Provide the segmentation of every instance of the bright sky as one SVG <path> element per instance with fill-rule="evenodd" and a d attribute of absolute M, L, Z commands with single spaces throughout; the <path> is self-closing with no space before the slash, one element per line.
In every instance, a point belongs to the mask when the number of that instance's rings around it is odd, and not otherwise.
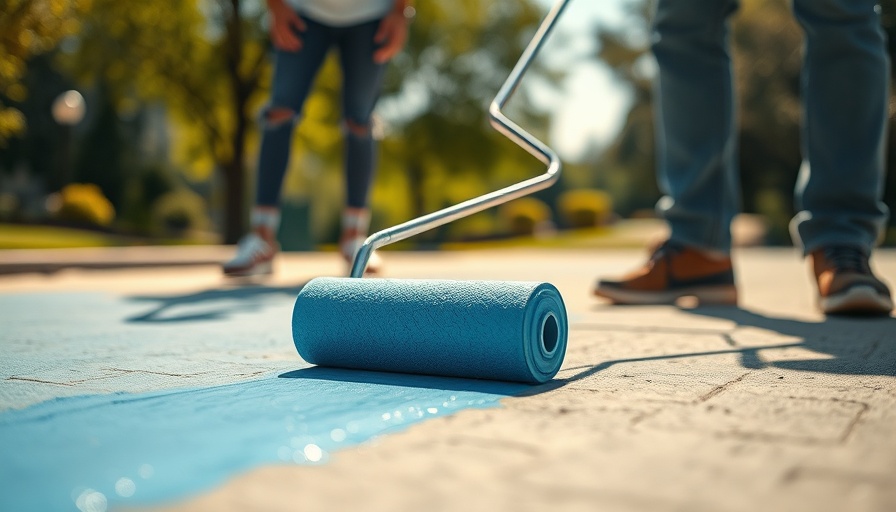
<path fill-rule="evenodd" d="M 578 0 L 569 3 L 540 57 L 560 61 L 567 75 L 559 95 L 540 90 L 534 99 L 541 106 L 554 112 L 550 140 L 546 142 L 558 152 L 563 159 L 578 160 L 590 143 L 607 144 L 618 131 L 630 105 L 630 96 L 627 90 L 618 84 L 607 69 L 589 57 L 596 51 L 595 30 L 596 25 L 623 25 L 625 21 L 621 7 L 626 0 Z M 547 8 L 553 5 L 556 0 L 536 0 Z M 550 43 L 559 41 L 562 35 L 564 44 L 562 48 Z"/>
<path fill-rule="evenodd" d="M 531 94 L 530 98 L 537 107 L 552 114 L 551 127 L 547 144 L 557 151 L 562 159 L 569 162 L 580 161 L 588 146 L 609 144 L 620 128 L 631 102 L 629 90 L 617 83 L 611 73 L 594 58 L 596 51 L 596 26 L 622 26 L 627 22 L 622 6 L 637 0 L 571 0 L 537 59 L 553 70 L 563 71 L 566 78 L 557 90 L 535 80 L 524 81 L 524 86 Z M 405 89 L 401 98 L 384 98 L 377 107 L 385 118 L 401 117 L 403 112 L 410 112 L 426 107 L 427 93 L 423 85 L 404 83 Z M 556 0 L 534 0 L 544 6 L 546 13 Z"/>

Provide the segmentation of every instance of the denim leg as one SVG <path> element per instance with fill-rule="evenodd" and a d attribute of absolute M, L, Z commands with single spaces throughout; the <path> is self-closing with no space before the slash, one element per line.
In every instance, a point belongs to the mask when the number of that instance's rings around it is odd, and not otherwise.
<path fill-rule="evenodd" d="M 373 39 L 379 24 L 379 20 L 343 29 L 338 45 L 343 73 L 343 115 L 346 125 L 345 134 L 345 171 L 346 205 L 353 208 L 366 208 L 375 167 L 376 153 L 376 143 L 371 132 L 371 116 L 380 94 L 385 66 L 373 61 L 373 53 L 377 46 Z"/>
<path fill-rule="evenodd" d="M 731 246 L 730 223 L 740 206 L 736 158 L 736 125 L 731 61 L 729 53 L 729 16 L 738 9 L 738 0 L 658 0 L 652 29 L 652 50 L 659 68 L 654 107 L 656 129 L 657 171 L 659 185 L 665 196 L 657 203 L 657 211 L 669 223 L 672 239 L 688 245 L 728 252 Z"/>
<path fill-rule="evenodd" d="M 256 196 L 256 205 L 271 206 L 279 205 L 283 178 L 286 171 L 290 153 L 292 137 L 296 121 L 307 97 L 315 77 L 331 45 L 332 38 L 331 29 L 314 21 L 305 19 L 307 30 L 301 33 L 303 47 L 297 52 L 276 50 L 271 99 L 262 116 L 263 131 L 257 173 Z"/>
<path fill-rule="evenodd" d="M 876 10 L 877 0 L 793 0 L 793 10 L 805 33 L 804 64 L 802 78 L 802 93 L 804 112 L 802 142 L 804 159 L 795 191 L 798 212 L 791 225 L 793 236 L 806 254 L 827 245 L 848 245 L 862 248 L 869 254 L 887 221 L 889 211 L 882 201 L 885 166 L 885 151 L 889 88 L 889 64 L 881 22 Z"/>

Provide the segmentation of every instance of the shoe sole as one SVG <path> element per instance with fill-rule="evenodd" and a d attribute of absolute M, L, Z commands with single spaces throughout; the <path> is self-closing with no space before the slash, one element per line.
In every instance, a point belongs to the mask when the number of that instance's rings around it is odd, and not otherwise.
<path fill-rule="evenodd" d="M 256 276 L 269 275 L 273 273 L 273 266 L 271 261 L 260 263 L 247 267 L 243 267 L 235 269 L 224 269 L 223 272 L 226 277 L 251 277 Z"/>
<path fill-rule="evenodd" d="M 883 315 L 890 314 L 894 307 L 892 300 L 888 297 L 882 295 L 871 286 L 855 286 L 840 294 L 828 297 L 819 297 L 819 306 L 822 311 L 827 314 Z"/>
<path fill-rule="evenodd" d="M 655 305 L 674 304 L 680 299 L 687 297 L 694 297 L 700 304 L 709 305 L 737 305 L 737 289 L 733 286 L 725 286 L 723 287 L 699 287 L 653 292 L 633 291 L 617 289 L 595 289 L 593 295 L 611 300 L 614 304 L 627 305 Z"/>

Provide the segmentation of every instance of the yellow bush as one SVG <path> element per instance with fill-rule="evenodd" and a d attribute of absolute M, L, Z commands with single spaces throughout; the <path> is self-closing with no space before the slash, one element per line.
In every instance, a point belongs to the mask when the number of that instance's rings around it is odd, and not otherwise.
<path fill-rule="evenodd" d="M 99 187 L 94 184 L 83 184 L 73 183 L 64 187 L 52 203 L 54 216 L 57 220 L 71 224 L 95 226 L 109 226 L 115 218 L 115 211 L 111 203 L 103 194 Z"/>
<path fill-rule="evenodd" d="M 166 235 L 182 235 L 188 231 L 206 229 L 209 223 L 205 201 L 197 194 L 187 189 L 177 189 L 163 195 L 154 202 L 152 209 L 152 223 L 155 229 Z"/>
<path fill-rule="evenodd" d="M 448 238 L 453 241 L 462 241 L 493 238 L 498 228 L 494 213 L 486 211 L 487 212 L 480 212 L 471 216 L 459 219 L 447 225 Z"/>
<path fill-rule="evenodd" d="M 564 192 L 558 200 L 558 209 L 562 219 L 567 226 L 574 228 L 592 227 L 607 224 L 613 216 L 613 201 L 609 194 L 603 191 L 595 189 L 577 189 Z"/>
<path fill-rule="evenodd" d="M 530 197 L 524 197 L 505 204 L 499 207 L 499 216 L 506 231 L 513 235 L 532 235 L 536 233 L 540 227 L 545 226 L 551 219 L 551 210 L 543 201 Z"/>

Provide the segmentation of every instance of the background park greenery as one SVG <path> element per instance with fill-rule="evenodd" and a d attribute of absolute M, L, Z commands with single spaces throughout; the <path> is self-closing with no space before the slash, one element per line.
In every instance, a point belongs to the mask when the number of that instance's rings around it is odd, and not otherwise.
<path fill-rule="evenodd" d="M 255 117 L 266 99 L 272 69 L 262 0 L 156 0 L 152 2 L 123 2 L 116 0 L 0 0 L 0 223 L 0 246 L 43 246 L 50 236 L 66 244 L 214 242 L 232 243 L 244 232 L 259 140 Z M 374 228 L 388 226 L 542 172 L 542 165 L 488 127 L 486 108 L 543 15 L 543 2 L 523 1 L 456 0 L 452 2 L 420 2 L 406 51 L 391 63 L 375 131 L 381 139 L 380 166 L 373 195 Z M 568 164 L 559 186 L 492 211 L 484 212 L 413 239 L 417 246 L 490 239 L 576 228 L 604 234 L 615 220 L 648 215 L 659 195 L 654 178 L 650 83 L 655 69 L 648 53 L 647 1 L 627 0 L 625 24 L 593 27 L 596 51 L 588 57 L 607 66 L 635 99 L 615 139 L 593 146 Z M 733 51 L 737 74 L 744 210 L 765 219 L 767 244 L 790 244 L 786 225 L 793 211 L 792 191 L 799 165 L 799 85 L 801 33 L 784 0 L 745 0 L 734 22 Z M 310 248 L 336 240 L 342 193 L 338 66 L 332 58 L 325 64 L 297 131 L 285 191 L 285 244 L 293 248 Z M 560 89 L 565 70 L 541 58 L 509 106 L 509 116 L 547 142 L 556 118 L 534 96 L 538 90 Z M 72 88 L 82 92 L 88 105 L 84 119 L 71 128 L 55 122 L 50 107 L 60 94 Z M 882 1 L 882 21 L 896 52 L 896 0 Z M 885 201 L 896 206 L 896 171 L 888 172 Z M 896 130 L 891 130 L 890 166 L 896 165 Z M 77 236 L 57 229 L 69 226 L 91 229 Z M 563 51 L 561 35 L 551 51 Z M 896 243 L 893 223 L 887 242 Z"/>

